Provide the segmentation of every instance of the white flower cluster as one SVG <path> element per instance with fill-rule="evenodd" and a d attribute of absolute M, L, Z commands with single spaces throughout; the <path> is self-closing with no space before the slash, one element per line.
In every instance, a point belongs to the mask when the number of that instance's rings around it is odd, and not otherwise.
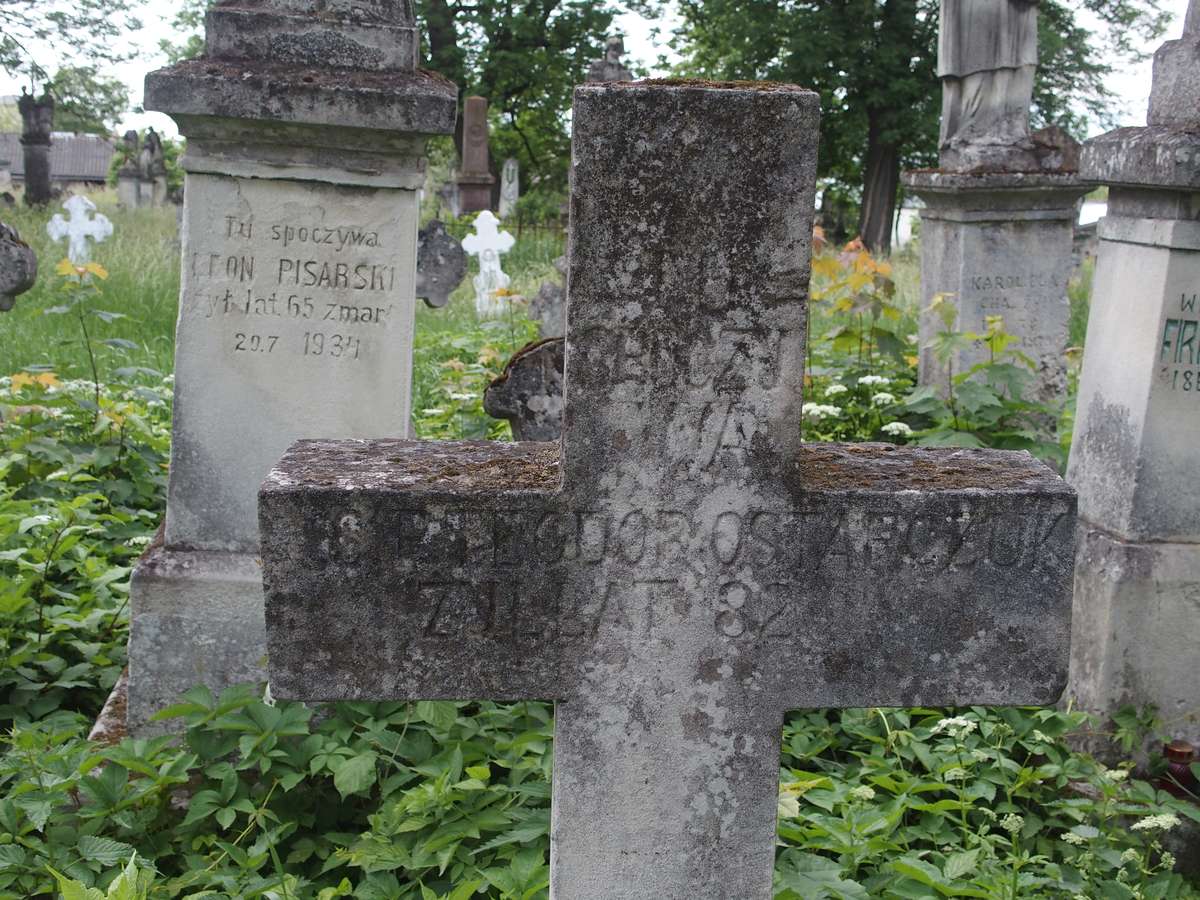
<path fill-rule="evenodd" d="M 845 385 L 838 383 L 833 383 L 824 391 L 824 396 L 828 398 L 837 396 L 845 393 L 849 390 Z"/>
<path fill-rule="evenodd" d="M 1080 846 L 1085 844 L 1085 839 L 1079 835 L 1072 832 L 1067 832 L 1062 835 L 1062 840 L 1066 843 L 1075 846 Z"/>
<path fill-rule="evenodd" d="M 868 386 L 877 385 L 881 386 L 890 384 L 890 379 L 884 376 L 872 375 L 860 377 L 859 382 L 860 385 Z"/>
<path fill-rule="evenodd" d="M 1102 769 L 1101 773 L 1103 777 L 1114 783 L 1119 783 L 1124 781 L 1128 778 L 1129 770 L 1117 768 L 1119 769 Z"/>
<path fill-rule="evenodd" d="M 1012 813 L 1008 813 L 1000 822 L 1001 828 L 1013 835 L 1018 834 L 1022 829 L 1024 825 L 1024 819 L 1019 815 Z"/>
<path fill-rule="evenodd" d="M 851 798 L 862 801 L 870 801 L 876 796 L 876 792 L 869 786 L 865 785 L 861 785 L 851 789 L 850 794 Z"/>
<path fill-rule="evenodd" d="M 1173 813 L 1163 813 L 1165 814 L 1152 815 L 1141 819 L 1130 826 L 1131 830 L 1138 831 L 1147 831 L 1158 830 L 1167 831 L 1179 825 L 1180 821 L 1177 815 Z"/>
<path fill-rule="evenodd" d="M 894 437 L 910 437 L 913 433 L 912 428 L 905 423 L 897 421 L 886 424 L 882 428 L 883 432 Z"/>
<path fill-rule="evenodd" d="M 802 408 L 802 412 L 805 417 L 818 421 L 829 416 L 835 418 L 841 416 L 841 409 L 835 406 L 813 403 L 805 403 Z"/>
<path fill-rule="evenodd" d="M 1120 858 L 1121 865 L 1124 865 L 1130 863 L 1141 863 L 1141 856 L 1138 850 L 1131 848 L 1127 848 L 1122 854 Z"/>
<path fill-rule="evenodd" d="M 896 402 L 896 396 L 888 392 L 880 392 L 873 395 L 872 400 L 872 404 L 875 406 L 885 406 L 893 404 Z"/>
<path fill-rule="evenodd" d="M 931 730 L 931 736 L 946 732 L 952 737 L 958 739 L 966 736 L 975 730 L 977 726 L 974 721 L 961 717 L 942 718 Z"/>

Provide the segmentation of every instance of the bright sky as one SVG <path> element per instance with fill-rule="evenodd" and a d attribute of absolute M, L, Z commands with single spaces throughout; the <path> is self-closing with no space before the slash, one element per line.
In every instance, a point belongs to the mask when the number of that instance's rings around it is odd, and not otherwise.
<path fill-rule="evenodd" d="M 664 74 L 657 64 L 661 55 L 672 56 L 666 45 L 674 21 L 669 18 L 651 21 L 633 14 L 619 16 L 616 29 L 624 33 L 628 60 L 639 65 L 654 75 Z M 142 100 L 142 81 L 144 74 L 166 62 L 158 50 L 159 40 L 173 38 L 170 24 L 171 15 L 159 15 L 148 11 L 143 15 L 144 28 L 130 37 L 132 46 L 141 51 L 141 58 L 117 68 L 116 74 L 130 86 L 133 103 L 139 106 Z M 1120 99 L 1119 125 L 1144 125 L 1151 80 L 1151 68 L 1148 60 L 1141 65 L 1129 67 L 1111 76 L 1110 87 Z M 161 132 L 173 136 L 178 134 L 174 124 L 167 116 L 157 113 L 129 114 L 121 123 L 120 130 L 153 126 Z M 1175 20 L 1168 32 L 1168 37 L 1178 37 L 1189 0 L 1165 0 L 1164 6 L 1175 14 Z M 21 82 L 0 74 L 0 95 L 20 93 Z M 1157 46 L 1151 45 L 1147 50 L 1152 52 Z"/>

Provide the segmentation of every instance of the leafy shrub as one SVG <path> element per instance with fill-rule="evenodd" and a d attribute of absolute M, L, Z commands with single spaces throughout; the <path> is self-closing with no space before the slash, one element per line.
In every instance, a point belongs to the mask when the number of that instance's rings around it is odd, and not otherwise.
<path fill-rule="evenodd" d="M 173 710 L 188 723 L 182 745 L 165 738 L 102 749 L 78 739 L 80 724 L 60 715 L 16 729 L 0 762 L 0 899 L 45 895 L 54 889 L 52 869 L 88 888 L 107 890 L 133 852 L 158 871 L 148 897 L 260 897 L 452 900 L 546 897 L 553 710 L 543 703 L 345 703 L 314 710 L 238 687 L 217 699 L 199 688 Z M 1062 738 L 1084 718 L 1047 709 L 853 710 L 794 712 L 784 726 L 776 896 L 785 900 L 864 897 L 1111 898 L 1200 897 L 1175 873 L 1159 839 L 1178 817 L 1200 820 L 1198 809 L 1069 750 Z"/>
<path fill-rule="evenodd" d="M 81 381 L 60 381 L 53 373 L 21 374 L 0 380 L 0 634 L 0 725 L 33 720 L 64 708 L 95 717 L 124 664 L 129 576 L 132 564 L 154 533 L 164 504 L 170 406 L 169 386 L 108 388 Z"/>

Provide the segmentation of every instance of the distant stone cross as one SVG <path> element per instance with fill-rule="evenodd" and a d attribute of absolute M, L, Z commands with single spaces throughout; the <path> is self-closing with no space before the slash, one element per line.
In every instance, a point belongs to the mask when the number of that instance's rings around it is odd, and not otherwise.
<path fill-rule="evenodd" d="M 801 443 L 799 430 L 818 124 L 817 96 L 789 87 L 584 85 L 575 94 L 565 420 L 562 444 L 316 441 L 295 444 L 264 484 L 259 501 L 272 685 L 275 695 L 313 699 L 552 699 L 556 702 L 550 894 L 559 900 L 644 900 L 648 898 L 759 900 L 771 896 L 781 731 L 786 710 L 803 707 L 1054 702 L 1064 685 L 1069 624 L 1074 496 L 1056 475 L 1024 453 Z"/>
<path fill-rule="evenodd" d="M 113 234 L 113 227 L 111 221 L 103 215 L 96 212 L 96 206 L 86 197 L 74 195 L 62 207 L 68 212 L 69 218 L 65 219 L 61 214 L 55 214 L 47 225 L 47 231 L 52 240 L 58 241 L 66 237 L 68 241 L 68 257 L 75 266 L 85 266 L 90 260 L 91 251 L 89 239 L 98 243 L 102 242 Z"/>
<path fill-rule="evenodd" d="M 516 241 L 508 231 L 498 231 L 499 221 L 490 210 L 484 210 L 475 218 L 474 225 L 475 233 L 465 238 L 461 245 L 465 251 L 479 258 L 480 272 L 472 279 L 476 290 L 476 309 L 479 317 L 490 317 L 498 314 L 504 306 L 497 295 L 498 291 L 507 289 L 512 280 L 501 268 L 500 256 L 511 249 Z"/>

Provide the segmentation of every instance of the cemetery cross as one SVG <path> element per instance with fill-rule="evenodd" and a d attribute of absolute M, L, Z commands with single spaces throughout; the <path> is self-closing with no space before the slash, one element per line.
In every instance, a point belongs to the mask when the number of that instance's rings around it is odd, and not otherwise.
<path fill-rule="evenodd" d="M 566 405 L 562 444 L 310 440 L 294 444 L 260 489 L 260 514 L 272 689 L 276 696 L 316 699 L 553 699 L 556 707 L 551 826 L 551 897 L 566 900 L 770 897 L 774 856 L 781 728 L 787 709 L 828 706 L 1053 703 L 1064 686 L 1069 626 L 1074 494 L 1051 470 L 1024 453 L 801 443 L 799 430 L 819 113 L 817 95 L 787 86 L 674 82 L 582 85 L 575 93 L 571 214 Z"/>
<path fill-rule="evenodd" d="M 91 254 L 89 239 L 100 243 L 113 234 L 112 222 L 105 216 L 96 212 L 96 207 L 92 201 L 82 195 L 74 195 L 62 205 L 68 214 L 68 219 L 56 213 L 47 224 L 47 234 L 56 241 L 68 238 L 68 257 L 75 266 L 85 266 L 90 260 Z"/>

